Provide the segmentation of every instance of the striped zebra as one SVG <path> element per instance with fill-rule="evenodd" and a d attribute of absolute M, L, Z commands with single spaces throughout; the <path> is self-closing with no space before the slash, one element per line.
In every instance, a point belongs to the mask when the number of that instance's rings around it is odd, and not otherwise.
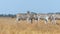
<path fill-rule="evenodd" d="M 17 14 L 16 17 L 17 22 L 18 21 L 22 20 L 26 20 L 27 19 L 27 15 L 25 14 Z"/>
<path fill-rule="evenodd" d="M 50 20 L 52 24 L 56 24 L 56 17 L 53 13 L 50 17 Z"/>
<path fill-rule="evenodd" d="M 47 24 L 49 19 L 49 16 L 40 16 L 40 19 L 42 19 L 46 22 L 43 23 Z"/>

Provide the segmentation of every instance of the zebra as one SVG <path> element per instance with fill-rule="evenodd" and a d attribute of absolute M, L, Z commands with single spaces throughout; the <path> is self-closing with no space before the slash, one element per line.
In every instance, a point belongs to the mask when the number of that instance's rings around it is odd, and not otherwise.
<path fill-rule="evenodd" d="M 27 18 L 27 22 L 33 23 L 34 15 L 32 14 L 28 14 Z"/>
<path fill-rule="evenodd" d="M 46 22 L 43 23 L 47 24 L 49 19 L 49 16 L 44 16 L 40 17 L 42 19 Z"/>
<path fill-rule="evenodd" d="M 50 20 L 52 24 L 56 24 L 56 16 L 54 14 L 50 16 Z"/>
<path fill-rule="evenodd" d="M 26 20 L 27 19 L 27 15 L 25 14 L 17 14 L 16 17 L 17 22 L 18 21 L 22 20 Z"/>
<path fill-rule="evenodd" d="M 35 19 L 39 22 L 42 18 L 45 22 L 46 25 L 48 22 L 49 16 L 45 15 L 38 15 L 38 13 L 36 17 L 35 15 Z"/>

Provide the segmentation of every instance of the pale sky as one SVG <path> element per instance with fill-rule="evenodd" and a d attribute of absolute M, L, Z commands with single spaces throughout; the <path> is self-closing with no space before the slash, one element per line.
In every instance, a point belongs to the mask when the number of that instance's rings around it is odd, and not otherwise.
<path fill-rule="evenodd" d="M 60 0 L 0 0 L 0 14 L 9 14 L 10 13 L 11 14 L 24 13 L 28 11 L 39 13 L 43 13 L 56 12 L 60 12 Z"/>

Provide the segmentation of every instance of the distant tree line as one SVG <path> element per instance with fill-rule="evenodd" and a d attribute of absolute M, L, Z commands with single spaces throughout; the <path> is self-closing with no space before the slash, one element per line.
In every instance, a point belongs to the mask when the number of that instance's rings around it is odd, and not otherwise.
<path fill-rule="evenodd" d="M 57 13 L 47 13 L 50 14 L 60 14 L 60 12 L 55 12 Z"/>
<path fill-rule="evenodd" d="M 0 13 L 0 17 L 12 17 L 12 18 L 16 17 L 16 15 L 8 14 L 9 15 L 1 14 Z"/>

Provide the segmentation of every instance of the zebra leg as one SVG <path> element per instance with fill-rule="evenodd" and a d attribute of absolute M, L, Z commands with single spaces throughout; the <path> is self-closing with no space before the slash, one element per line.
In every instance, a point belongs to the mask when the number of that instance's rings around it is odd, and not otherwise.
<path fill-rule="evenodd" d="M 27 23 L 32 23 L 32 20 L 29 18 L 27 18 Z"/>
<path fill-rule="evenodd" d="M 31 19 L 30 21 L 31 25 L 33 23 L 33 19 Z"/>
<path fill-rule="evenodd" d="M 32 19 L 30 19 L 29 22 L 30 23 L 32 24 Z"/>
<path fill-rule="evenodd" d="M 47 20 L 45 20 L 45 24 L 47 24 Z"/>
<path fill-rule="evenodd" d="M 39 18 L 36 20 L 39 21 Z"/>
<path fill-rule="evenodd" d="M 54 20 L 52 20 L 52 24 L 56 24 L 56 21 Z"/>
<path fill-rule="evenodd" d="M 47 18 L 46 20 L 45 18 L 45 24 L 49 23 L 48 22 Z"/>
<path fill-rule="evenodd" d="M 54 20 L 50 21 L 53 23 L 51 24 L 54 24 Z"/>
<path fill-rule="evenodd" d="M 56 20 L 54 20 L 55 25 L 56 24 Z"/>
<path fill-rule="evenodd" d="M 29 18 L 27 18 L 27 23 L 29 23 Z"/>
<path fill-rule="evenodd" d="M 20 19 L 21 18 L 16 18 L 16 22 L 18 23 Z"/>
<path fill-rule="evenodd" d="M 51 24 L 53 24 L 53 20 L 51 18 L 50 20 Z"/>
<path fill-rule="evenodd" d="M 38 18 L 38 23 L 40 19 L 41 18 Z"/>
<path fill-rule="evenodd" d="M 17 21 L 19 21 L 19 18 L 16 18 Z"/>
<path fill-rule="evenodd" d="M 40 19 L 40 15 L 38 18 L 38 23 Z"/>

